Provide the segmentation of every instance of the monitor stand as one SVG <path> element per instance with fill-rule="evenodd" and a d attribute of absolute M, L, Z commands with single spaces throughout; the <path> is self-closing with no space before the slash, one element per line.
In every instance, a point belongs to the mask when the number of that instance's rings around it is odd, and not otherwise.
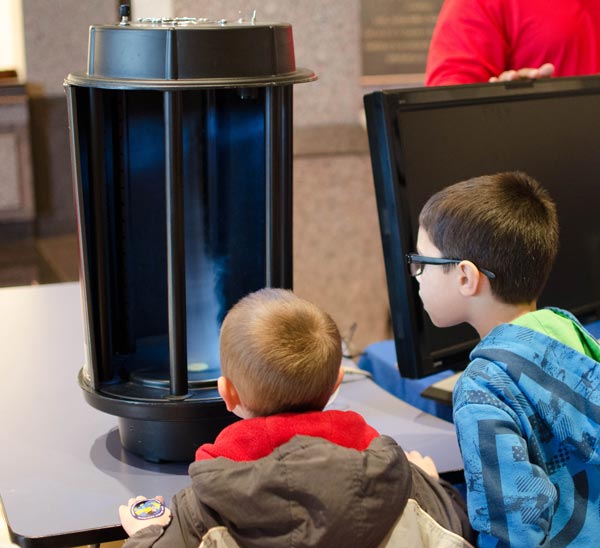
<path fill-rule="evenodd" d="M 421 392 L 422 397 L 434 400 L 452 406 L 452 395 L 455 384 L 462 373 L 462 370 L 453 375 L 432 384 Z"/>
<path fill-rule="evenodd" d="M 462 370 L 453 375 L 442 380 L 432 384 L 423 390 L 420 395 L 425 398 L 426 398 L 452 406 L 452 393 L 456 382 L 462 373 Z M 600 341 L 600 320 L 588 322 L 584 321 L 584 327 L 595 337 Z"/>

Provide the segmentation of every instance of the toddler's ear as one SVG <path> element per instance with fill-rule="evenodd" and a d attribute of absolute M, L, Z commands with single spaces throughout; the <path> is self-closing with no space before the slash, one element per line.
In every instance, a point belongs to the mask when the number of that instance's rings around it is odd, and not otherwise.
<path fill-rule="evenodd" d="M 340 366 L 337 380 L 333 391 L 337 390 L 338 386 L 339 387 L 343 380 L 344 375 L 344 371 L 343 366 Z"/>
<path fill-rule="evenodd" d="M 240 400 L 239 395 L 234 385 L 228 378 L 222 376 L 218 378 L 217 386 L 219 394 L 224 401 L 226 405 L 228 411 L 233 412 L 236 407 L 240 405 Z"/>

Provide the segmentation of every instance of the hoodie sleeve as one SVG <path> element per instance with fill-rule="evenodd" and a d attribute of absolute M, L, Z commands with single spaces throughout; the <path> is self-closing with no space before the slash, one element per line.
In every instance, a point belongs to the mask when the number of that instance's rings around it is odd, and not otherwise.
<path fill-rule="evenodd" d="M 451 485 L 443 480 L 433 478 L 417 466 L 410 462 L 410 467 L 412 479 L 411 498 L 415 500 L 424 511 L 428 514 L 441 526 L 470 541 L 473 540 L 466 513 L 464 509 L 464 501 L 462 504 L 457 500 L 460 496 Z"/>
<path fill-rule="evenodd" d="M 151 525 L 141 529 L 124 543 L 124 548 L 141 548 L 155 546 L 157 542 L 161 537 L 166 529 L 159 525 Z"/>
<path fill-rule="evenodd" d="M 530 461 L 530 454 L 526 437 L 516 415 L 507 403 L 510 398 L 510 379 L 506 380 L 502 394 L 498 393 L 499 377 L 505 373 L 491 364 L 481 361 L 478 365 L 486 370 L 486 374 L 470 375 L 464 373 L 455 389 L 454 404 L 454 421 L 463 458 L 467 488 L 467 506 L 472 527 L 479 532 L 478 543 L 479 547 L 504 546 L 538 546 L 545 540 L 549 531 L 557 496 L 556 490 L 544 469 Z M 489 385 L 486 378 L 494 378 L 494 385 Z"/>
<path fill-rule="evenodd" d="M 192 487 L 190 486 L 182 490 L 175 495 L 170 506 L 172 514 L 172 519 L 168 526 L 164 527 L 153 525 L 143 528 L 125 542 L 124 548 L 147 548 L 151 547 L 160 548 L 186 547 L 194 548 L 198 547 L 207 529 L 200 516 Z"/>

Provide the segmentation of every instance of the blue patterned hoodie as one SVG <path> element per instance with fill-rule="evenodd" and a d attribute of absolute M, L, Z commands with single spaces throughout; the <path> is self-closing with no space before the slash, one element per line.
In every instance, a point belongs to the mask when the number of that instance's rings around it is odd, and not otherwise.
<path fill-rule="evenodd" d="M 457 383 L 454 393 L 454 420 L 464 462 L 470 523 L 479 533 L 479 547 L 581 546 L 587 548 L 600 545 L 600 363 L 555 339 L 532 329 L 512 324 L 503 324 L 493 329 L 472 352 L 470 364 Z M 553 309 L 556 313 L 573 321 L 581 332 L 588 334 L 569 312 Z"/>

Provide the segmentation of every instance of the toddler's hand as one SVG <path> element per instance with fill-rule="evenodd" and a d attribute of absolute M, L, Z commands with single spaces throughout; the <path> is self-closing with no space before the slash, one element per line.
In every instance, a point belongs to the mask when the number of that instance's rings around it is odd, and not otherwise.
<path fill-rule="evenodd" d="M 405 450 L 405 454 L 408 460 L 420 468 L 429 475 L 439 480 L 439 475 L 437 469 L 433 460 L 428 456 L 422 456 L 419 451 L 414 450 L 407 453 Z"/>
<path fill-rule="evenodd" d="M 119 515 L 121 524 L 129 536 L 133 536 L 137 532 L 147 526 L 156 524 L 164 527 L 170 522 L 171 516 L 170 510 L 166 507 L 163 514 L 154 518 L 142 519 L 137 518 L 131 513 L 132 506 L 139 502 L 147 499 L 147 497 L 142 496 L 138 496 L 135 498 L 131 498 L 126 505 L 121 505 L 119 508 Z M 161 496 L 153 497 L 164 504 L 164 498 Z"/>

